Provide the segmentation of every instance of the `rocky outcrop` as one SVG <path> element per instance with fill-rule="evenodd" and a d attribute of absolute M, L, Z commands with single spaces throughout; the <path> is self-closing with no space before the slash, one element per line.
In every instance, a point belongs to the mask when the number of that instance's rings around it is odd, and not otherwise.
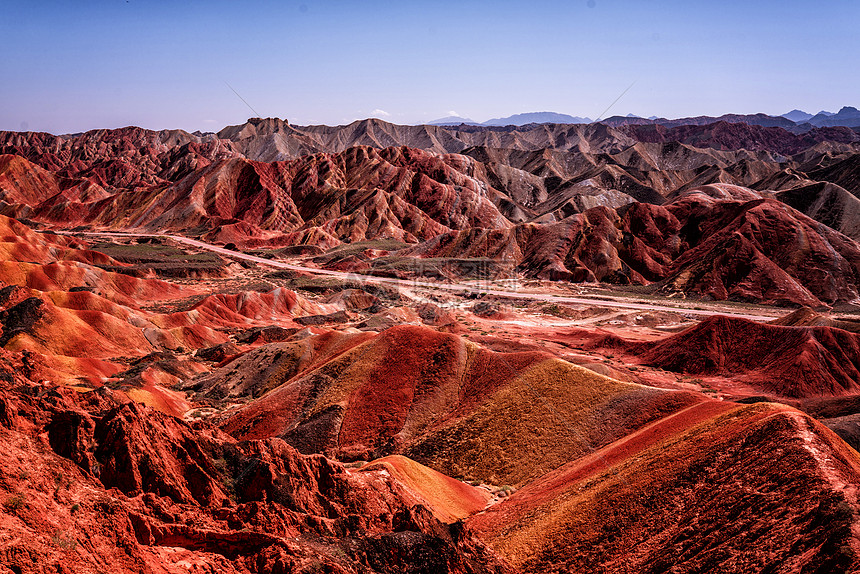
<path fill-rule="evenodd" d="M 14 337 L 22 333 L 31 333 L 36 322 L 43 316 L 43 301 L 35 297 L 29 297 L 23 301 L 7 309 L 0 311 L 0 343 L 0 347 L 4 346 Z"/>
<path fill-rule="evenodd" d="M 0 394 L 0 428 L 3 462 L 0 466 L 0 525 L 13 536 L 0 542 L 0 564 L 24 572 L 63 571 L 62 563 L 74 555 L 76 567 L 90 569 L 108 563 L 114 572 L 158 572 L 192 562 L 205 571 L 257 573 L 319 570 L 351 573 L 394 572 L 507 573 L 513 571 L 462 526 L 442 523 L 423 499 L 381 469 L 354 472 L 322 456 L 303 456 L 279 439 L 237 443 L 225 435 L 188 424 L 134 403 L 119 404 L 109 390 L 82 395 L 60 389 L 49 391 L 26 385 Z"/>
<path fill-rule="evenodd" d="M 197 504 L 204 507 L 219 506 L 228 498 L 217 478 L 218 474 L 194 433 L 185 425 L 166 415 L 153 412 L 144 412 L 144 407 L 131 402 L 111 411 L 101 418 L 93 432 L 95 444 L 94 455 L 100 466 L 99 479 L 108 488 L 114 487 L 131 496 L 146 492 L 167 497 L 178 503 Z"/>

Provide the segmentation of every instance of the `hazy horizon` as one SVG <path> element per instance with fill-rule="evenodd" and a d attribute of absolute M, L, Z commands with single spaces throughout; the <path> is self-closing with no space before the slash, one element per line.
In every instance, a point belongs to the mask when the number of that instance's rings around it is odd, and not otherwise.
<path fill-rule="evenodd" d="M 647 4 L 606 0 L 511 2 L 424 2 L 418 5 L 305 1 L 240 5 L 227 2 L 97 1 L 82 6 L 64 1 L 10 2 L 0 20 L 7 53 L 0 66 L 2 74 L 0 129 L 42 131 L 58 134 L 134 125 L 150 129 L 218 130 L 255 116 L 284 118 L 297 125 L 341 125 L 373 116 L 398 124 L 420 124 L 454 114 L 479 122 L 520 113 L 547 111 L 592 118 L 629 114 L 672 118 L 733 113 L 784 114 L 796 108 L 813 114 L 857 105 L 860 81 L 850 70 L 860 58 L 860 45 L 853 30 L 860 14 L 860 3 L 837 1 L 824 6 L 797 2 L 729 2 L 701 5 L 665 0 Z"/>

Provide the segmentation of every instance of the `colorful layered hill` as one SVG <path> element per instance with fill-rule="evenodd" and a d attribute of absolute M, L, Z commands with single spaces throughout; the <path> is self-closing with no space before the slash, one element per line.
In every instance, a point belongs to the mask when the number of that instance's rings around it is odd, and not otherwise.
<path fill-rule="evenodd" d="M 398 326 L 376 334 L 320 335 L 298 343 L 276 343 L 262 346 L 185 386 L 200 391 L 205 398 L 255 399 L 222 415 L 221 429 L 240 440 L 280 437 L 305 453 L 321 453 L 344 460 L 369 460 L 401 453 L 448 475 L 500 485 L 518 485 L 562 464 L 569 458 L 602 446 L 647 423 L 699 400 L 693 395 L 623 383 L 541 353 L 495 353 L 454 335 L 424 327 Z"/>
<path fill-rule="evenodd" d="M 388 238 L 411 242 L 436 236 L 452 227 L 504 227 L 510 224 L 495 205 L 501 201 L 484 183 L 468 175 L 474 161 L 458 155 L 440 158 L 420 151 L 401 148 L 378 151 L 367 148 L 353 148 L 336 156 L 316 155 L 293 161 L 268 164 L 239 159 L 217 161 L 191 173 L 169 186 L 158 185 L 138 187 L 86 202 L 60 195 L 55 177 L 48 187 L 20 174 L 10 174 L 5 199 L 9 213 L 65 225 L 72 222 L 155 231 L 209 230 L 208 239 L 236 241 L 243 244 L 264 243 L 267 238 L 274 244 L 312 243 L 330 247 L 343 241 Z M 4 156 L 22 172 L 34 166 L 15 156 Z"/>
<path fill-rule="evenodd" d="M 843 572 L 856 567 L 857 484 L 860 456 L 826 428 L 789 407 L 766 404 L 742 406 L 716 402 L 696 405 L 566 465 L 525 486 L 503 502 L 468 520 L 468 524 L 512 565 L 524 572 L 621 572 L 708 571 L 735 572 L 768 571 Z"/>
<path fill-rule="evenodd" d="M 302 327 L 293 321 L 293 317 L 325 314 L 344 309 L 346 303 L 328 304 L 310 301 L 292 291 L 276 288 L 264 293 L 254 291 L 213 293 L 189 285 L 181 286 L 151 277 L 137 277 L 121 272 L 130 267 L 67 237 L 36 232 L 18 221 L 0 215 L 0 346 L 12 352 L 28 353 L 33 367 L 32 375 L 71 385 L 99 386 L 128 370 L 129 362 L 156 353 L 178 353 L 228 342 L 229 333 L 276 324 L 296 330 Z M 143 371 L 142 380 L 151 392 L 158 388 L 171 395 L 168 388 L 184 377 L 191 377 L 201 372 L 200 365 L 188 364 L 172 374 Z"/>
<path fill-rule="evenodd" d="M 507 230 L 472 229 L 450 232 L 403 251 L 403 255 L 422 257 L 489 257 L 515 264 L 524 274 L 543 278 L 628 284 L 658 283 L 661 292 L 679 292 L 721 300 L 727 299 L 812 306 L 855 300 L 860 272 L 860 247 L 856 242 L 776 200 L 768 199 L 749 189 L 726 184 L 715 184 L 688 191 L 662 206 L 635 203 L 620 209 L 594 208 L 552 224 L 523 224 Z"/>
<path fill-rule="evenodd" d="M 125 265 L 66 237 L 36 232 L 19 222 L 0 216 L 0 237 L 6 272 L 0 291 L 0 558 L 0 564 L 21 572 L 62 571 L 67 563 L 82 571 L 165 572 L 191 567 L 220 572 L 334 571 L 341 572 L 401 572 L 405 563 L 418 572 L 504 573 L 513 571 L 488 548 L 453 523 L 485 507 L 493 492 L 457 481 L 402 457 L 393 457 L 353 470 L 321 456 L 303 456 L 279 438 L 239 442 L 216 429 L 176 418 L 194 406 L 174 387 L 183 378 L 191 378 L 211 368 L 204 348 L 199 355 L 188 352 L 264 326 L 287 333 L 300 329 L 294 317 L 331 313 L 355 298 L 344 294 L 337 303 L 312 302 L 284 289 L 204 294 L 200 288 L 103 270 L 99 265 L 122 270 Z M 223 344 L 239 354 L 255 346 Z"/>
<path fill-rule="evenodd" d="M 844 569 L 855 563 L 860 542 L 854 534 L 858 505 L 854 484 L 860 471 L 860 456 L 832 432 L 792 407 L 767 403 L 745 405 L 709 399 L 699 394 L 623 383 L 540 353 L 494 353 L 459 338 L 418 327 L 398 327 L 373 335 L 320 335 L 301 346 L 278 344 L 261 347 L 195 382 L 206 396 L 222 396 L 231 402 L 253 396 L 249 403 L 221 416 L 220 428 L 239 439 L 281 438 L 306 453 L 319 452 L 344 460 L 375 460 L 366 468 L 382 468 L 423 493 L 431 508 L 445 508 L 454 516 L 452 483 L 395 454 L 403 454 L 449 476 L 495 485 L 497 502 L 483 510 L 472 494 L 455 495 L 466 508 L 468 528 L 523 572 L 608 571 L 662 571 L 674 565 L 694 570 L 750 571 L 770 565 L 824 572 Z M 683 348 L 699 348 L 698 332 L 715 332 L 707 321 L 695 330 L 649 346 L 654 356 L 680 346 L 679 361 L 684 362 Z M 769 351 L 773 361 L 792 359 L 797 341 L 787 340 Z M 743 346 L 725 340 L 726 361 L 741 360 L 730 352 Z M 749 350 L 758 339 L 739 332 Z M 801 336 L 803 329 L 781 327 Z"/>
<path fill-rule="evenodd" d="M 225 262 L 214 276 L 170 275 L 143 265 L 180 248 L 146 237 L 103 248 L 36 229 L 83 226 L 180 233 L 245 249 L 288 247 L 256 254 L 296 258 L 305 266 L 364 266 L 369 273 L 417 259 L 505 262 L 524 276 L 641 285 L 659 293 L 818 307 L 857 300 L 860 248 L 846 234 L 853 204 L 856 139 L 821 129 L 786 135 L 779 128 L 704 126 L 533 126 L 526 129 L 406 127 L 370 121 L 337 128 L 301 128 L 276 120 L 256 120 L 208 136 L 127 128 L 62 136 L 0 133 L 0 313 L 0 563 L 14 572 L 241 572 L 434 573 L 748 571 L 838 572 L 856 570 L 860 555 L 857 452 L 810 415 L 767 399 L 795 403 L 856 444 L 860 342 L 847 321 L 824 320 L 808 309 L 768 325 L 716 316 L 670 336 L 653 331 L 630 340 L 593 327 L 535 324 L 516 333 L 554 330 L 546 338 L 592 362 L 593 370 L 572 364 L 538 347 L 483 335 L 480 340 L 519 352 L 494 351 L 463 336 L 467 319 L 499 333 L 517 322 L 485 301 L 467 311 L 442 295 L 425 295 L 315 276 L 292 270 L 275 273 Z"/>
<path fill-rule="evenodd" d="M 704 377 L 710 385 L 734 399 L 766 398 L 795 405 L 818 399 L 851 405 L 856 395 L 860 394 L 858 367 L 860 363 L 860 338 L 855 321 L 828 319 L 807 308 L 799 310 L 771 323 L 763 323 L 740 318 L 717 315 L 711 316 L 673 335 L 651 336 L 646 340 L 621 337 L 602 329 L 564 328 L 556 330 L 552 338 L 579 349 L 620 355 L 625 363 L 653 367 L 692 378 Z"/>
<path fill-rule="evenodd" d="M 395 126 L 374 120 L 340 128 L 299 128 L 277 120 L 258 120 L 208 136 L 127 128 L 60 137 L 43 134 L 0 133 L 0 213 L 65 228 L 79 225 L 189 234 L 208 241 L 248 248 L 311 245 L 326 250 L 348 243 L 383 240 L 411 244 L 394 258 L 441 257 L 460 259 L 495 258 L 527 275 L 558 280 L 640 284 L 699 297 L 818 307 L 856 300 L 856 244 L 830 228 L 856 238 L 860 232 L 850 216 L 860 208 L 855 143 L 833 133 L 784 134 L 782 128 L 737 124 L 694 125 L 671 128 L 638 125 L 615 129 L 604 125 L 536 126 L 525 131 L 464 127 L 455 138 L 441 126 Z"/>
<path fill-rule="evenodd" d="M 795 327 L 762 324 L 747 320 L 712 317 L 685 331 L 652 345 L 641 345 L 638 350 L 642 361 L 668 370 L 696 375 L 719 375 L 743 382 L 764 393 L 779 397 L 801 398 L 857 394 L 860 390 L 860 335 L 829 326 Z"/>
<path fill-rule="evenodd" d="M 383 470 L 391 475 L 403 486 L 422 500 L 438 519 L 446 523 L 452 523 L 484 510 L 490 503 L 493 496 L 489 489 L 478 488 L 435 471 L 406 457 L 395 455 L 375 460 L 361 468 L 361 472 Z"/>

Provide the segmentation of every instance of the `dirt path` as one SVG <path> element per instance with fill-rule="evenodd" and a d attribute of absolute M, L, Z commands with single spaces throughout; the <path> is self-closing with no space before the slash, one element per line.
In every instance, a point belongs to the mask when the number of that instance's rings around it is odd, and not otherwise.
<path fill-rule="evenodd" d="M 754 314 L 723 309 L 706 309 L 707 302 L 695 302 L 697 308 L 646 303 L 631 301 L 624 297 L 615 297 L 604 295 L 597 297 L 556 295 L 482 287 L 466 284 L 451 284 L 417 280 L 408 280 L 364 275 L 348 272 L 329 270 L 302 266 L 241 253 L 178 235 L 123 232 L 54 232 L 59 234 L 125 238 L 130 237 L 156 237 L 165 238 L 194 248 L 206 250 L 231 258 L 279 269 L 283 269 L 336 277 L 345 280 L 366 281 L 412 288 L 432 289 L 465 294 L 486 294 L 498 297 L 513 299 L 595 306 L 644 311 L 663 311 L 705 317 L 720 315 L 757 321 L 769 321 L 786 314 L 775 309 L 769 312 Z"/>

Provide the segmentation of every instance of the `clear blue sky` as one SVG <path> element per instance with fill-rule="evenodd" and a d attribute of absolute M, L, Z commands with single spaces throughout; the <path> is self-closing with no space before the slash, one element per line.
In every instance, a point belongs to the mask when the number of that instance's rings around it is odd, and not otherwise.
<path fill-rule="evenodd" d="M 262 116 L 277 116 L 298 124 L 341 124 L 373 115 L 397 123 L 419 123 L 454 113 L 480 121 L 526 111 L 553 111 L 595 118 L 632 83 L 636 83 L 606 115 L 630 113 L 671 117 L 763 112 L 780 115 L 796 107 L 812 113 L 860 103 L 860 2 L 854 0 L 823 2 L 732 0 L 702 2 L 662 0 L 403 1 L 399 2 L 311 0 L 277 2 L 114 0 L 71 1 L 1 0 L 0 5 L 0 130 L 26 129 L 62 133 L 127 126 L 213 131 L 255 115 L 225 84 L 229 83 Z"/>

